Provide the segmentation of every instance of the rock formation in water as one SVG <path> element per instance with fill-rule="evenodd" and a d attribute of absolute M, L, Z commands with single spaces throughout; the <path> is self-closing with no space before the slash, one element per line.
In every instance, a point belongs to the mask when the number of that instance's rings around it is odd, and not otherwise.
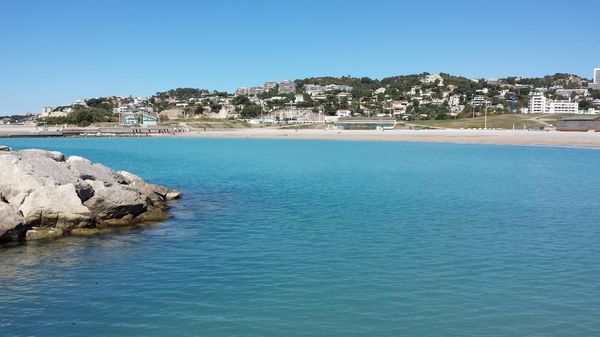
<path fill-rule="evenodd" d="M 147 183 L 136 175 L 125 171 L 114 171 L 101 164 L 94 163 L 84 158 L 76 156 L 65 157 L 62 153 L 35 149 L 16 151 L 4 146 L 0 146 L 0 243 L 18 240 L 32 240 L 56 237 L 66 234 L 76 234 L 93 233 L 100 229 L 114 226 L 161 220 L 167 218 L 168 200 L 178 199 L 181 193 L 160 186 Z"/>

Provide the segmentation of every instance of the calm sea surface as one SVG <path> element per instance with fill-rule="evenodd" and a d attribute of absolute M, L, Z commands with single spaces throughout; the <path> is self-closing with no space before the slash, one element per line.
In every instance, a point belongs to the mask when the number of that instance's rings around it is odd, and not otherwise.
<path fill-rule="evenodd" d="M 600 336 L 600 150 L 479 145 L 291 140 L 113 139 L 5 139 L 0 142 L 18 149 L 32 147 L 58 150 L 70 155 L 82 155 L 113 168 L 129 170 L 151 181 L 181 190 L 185 196 L 171 209 L 175 217 L 152 228 L 90 238 L 67 238 L 44 244 L 30 244 L 0 249 L 0 335 L 69 336 L 547 336 Z"/>

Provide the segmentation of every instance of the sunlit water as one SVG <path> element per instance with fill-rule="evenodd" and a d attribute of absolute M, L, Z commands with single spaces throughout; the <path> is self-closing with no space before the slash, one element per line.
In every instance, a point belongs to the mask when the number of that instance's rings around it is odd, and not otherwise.
<path fill-rule="evenodd" d="M 129 139 L 4 139 L 0 143 L 19 148 L 37 147 L 81 155 L 114 168 L 129 170 L 153 182 L 182 190 L 184 198 L 173 205 L 174 218 L 148 229 L 89 238 L 67 238 L 47 243 L 6 247 L 0 251 L 0 335 L 50 336 L 556 336 L 600 336 L 600 151 L 594 150 L 481 145 L 277 140 Z"/>

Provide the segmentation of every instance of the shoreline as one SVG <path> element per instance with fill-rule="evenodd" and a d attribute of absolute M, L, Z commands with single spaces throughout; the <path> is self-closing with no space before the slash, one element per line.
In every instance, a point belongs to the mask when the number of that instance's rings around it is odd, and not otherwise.
<path fill-rule="evenodd" d="M 270 129 L 237 129 L 225 131 L 192 131 L 184 134 L 164 136 L 176 138 L 217 138 L 240 139 L 297 139 L 320 140 L 355 141 L 413 142 L 466 144 L 515 145 L 548 147 L 591 148 L 600 148 L 600 133 L 590 132 L 529 131 L 517 130 L 500 130 L 448 129 L 426 130 L 335 130 L 313 129 L 296 130 Z"/>
<path fill-rule="evenodd" d="M 478 129 L 438 129 L 416 130 L 403 129 L 389 130 L 351 130 L 254 128 L 218 130 L 209 129 L 205 131 L 197 129 L 175 134 L 163 133 L 135 133 L 127 134 L 123 133 L 105 134 L 91 133 L 76 135 L 45 135 L 37 133 L 33 128 L 20 128 L 0 128 L 0 138 L 26 138 L 33 137 L 72 138 L 149 137 L 184 138 L 212 138 L 235 139 L 297 139 L 347 141 L 419 142 L 432 143 L 515 145 L 528 146 L 578 148 L 600 148 L 600 132 L 577 132 L 545 131 Z M 21 131 L 20 135 L 15 135 L 15 131 Z"/>

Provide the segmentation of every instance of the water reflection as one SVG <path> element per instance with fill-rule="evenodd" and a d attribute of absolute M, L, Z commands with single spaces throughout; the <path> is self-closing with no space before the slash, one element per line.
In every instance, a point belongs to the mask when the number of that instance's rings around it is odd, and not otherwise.
<path fill-rule="evenodd" d="M 11 244 L 0 248 L 0 297 L 7 291 L 29 290 L 22 288 L 25 284 L 34 285 L 41 283 L 46 279 L 62 274 L 67 273 L 84 265 L 88 266 L 98 261 L 100 255 L 104 261 L 126 257 L 132 250 L 144 237 L 143 231 L 159 228 L 161 224 L 151 224 L 143 227 L 136 227 L 118 228 L 108 233 L 87 237 L 76 237 L 68 236 L 49 241 L 29 242 L 18 245 Z"/>

